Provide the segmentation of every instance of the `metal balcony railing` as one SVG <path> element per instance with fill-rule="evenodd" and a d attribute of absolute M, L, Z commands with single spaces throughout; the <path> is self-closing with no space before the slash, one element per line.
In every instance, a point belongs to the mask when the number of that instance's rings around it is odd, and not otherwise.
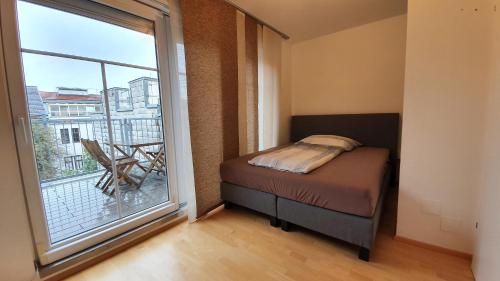
<path fill-rule="evenodd" d="M 123 155 L 111 149 L 107 119 L 102 118 L 74 118 L 70 119 L 53 120 L 43 119 L 31 119 L 31 125 L 39 179 L 41 183 L 93 173 L 103 169 L 97 162 L 92 159 L 80 142 L 82 138 L 86 139 L 97 140 L 108 155 L 114 151 L 117 158 Z M 130 152 L 128 145 L 163 140 L 163 131 L 161 117 L 154 118 L 129 118 L 111 119 L 111 129 L 114 143 L 121 145 L 124 151 Z M 144 161 L 141 156 L 137 155 L 139 161 Z"/>

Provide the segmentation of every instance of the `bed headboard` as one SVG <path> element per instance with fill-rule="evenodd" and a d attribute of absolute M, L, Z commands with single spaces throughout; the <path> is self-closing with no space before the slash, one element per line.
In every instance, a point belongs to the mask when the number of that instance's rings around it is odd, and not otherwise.
<path fill-rule="evenodd" d="M 292 116 L 291 123 L 291 131 L 290 140 L 294 142 L 298 141 L 308 136 L 316 134 L 333 134 L 351 138 L 361 142 L 364 146 L 382 147 L 389 148 L 391 152 L 391 159 L 394 160 L 398 158 L 399 123 L 400 121 L 399 113 L 379 113 L 377 114 L 353 114 L 331 115 L 314 115 Z"/>

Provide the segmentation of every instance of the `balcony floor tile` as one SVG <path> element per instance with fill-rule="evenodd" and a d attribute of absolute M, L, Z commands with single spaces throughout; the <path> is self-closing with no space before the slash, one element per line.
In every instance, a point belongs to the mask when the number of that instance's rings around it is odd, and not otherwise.
<path fill-rule="evenodd" d="M 51 242 L 54 243 L 63 240 L 113 221 L 119 218 L 118 209 L 118 205 L 116 200 L 117 192 L 112 196 L 104 194 L 95 184 L 101 175 L 102 172 L 89 175 L 79 176 L 63 180 L 60 180 L 42 184 L 42 194 Z M 140 189 L 127 185 L 119 186 L 122 211 L 122 216 L 127 216 L 162 203 L 168 201 L 167 182 L 166 177 L 152 173 L 145 180 Z"/>

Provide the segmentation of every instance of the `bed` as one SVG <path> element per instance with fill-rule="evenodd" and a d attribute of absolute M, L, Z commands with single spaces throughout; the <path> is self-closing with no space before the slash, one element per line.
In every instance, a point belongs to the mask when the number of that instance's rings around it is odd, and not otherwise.
<path fill-rule="evenodd" d="M 263 152 L 248 155 L 221 163 L 221 195 L 227 207 L 237 204 L 268 215 L 273 226 L 281 225 L 283 230 L 288 231 L 292 223 L 360 246 L 359 258 L 368 262 L 378 226 L 386 191 L 393 178 L 397 156 L 399 129 L 399 113 L 384 113 L 382 114 L 368 114 L 293 116 L 291 122 L 291 132 L 290 141 L 293 143 L 311 135 L 332 134 L 344 136 L 360 141 L 364 145 L 349 152 L 345 152 L 329 162 L 308 174 L 297 174 L 249 165 L 248 160 Z"/>

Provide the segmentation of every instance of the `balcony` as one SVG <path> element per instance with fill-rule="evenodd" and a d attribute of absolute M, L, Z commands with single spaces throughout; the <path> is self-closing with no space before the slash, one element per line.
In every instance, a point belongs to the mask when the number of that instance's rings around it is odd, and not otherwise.
<path fill-rule="evenodd" d="M 162 138 L 162 123 L 160 118 L 129 118 L 111 119 L 109 124 L 104 118 L 74 118 L 64 120 L 32 119 L 31 124 L 41 190 L 50 239 L 52 243 L 58 242 L 110 222 L 168 201 L 167 182 L 166 171 L 156 169 L 147 173 L 139 166 L 146 167 L 151 164 L 146 154 L 134 153 L 134 145 L 161 142 Z M 111 153 L 115 153 L 116 158 L 121 157 L 125 154 L 137 159 L 139 165 L 134 166 L 128 173 L 136 182 L 143 180 L 139 188 L 122 180 L 118 185 L 118 191 L 112 194 L 105 192 L 95 185 L 106 171 L 83 146 L 80 139 L 97 140 L 106 155 L 111 158 Z M 145 153 L 159 151 L 162 146 L 157 144 L 141 147 Z M 113 135 L 115 149 L 111 149 L 109 130 Z M 108 130 L 110 124 L 112 129 Z"/>

